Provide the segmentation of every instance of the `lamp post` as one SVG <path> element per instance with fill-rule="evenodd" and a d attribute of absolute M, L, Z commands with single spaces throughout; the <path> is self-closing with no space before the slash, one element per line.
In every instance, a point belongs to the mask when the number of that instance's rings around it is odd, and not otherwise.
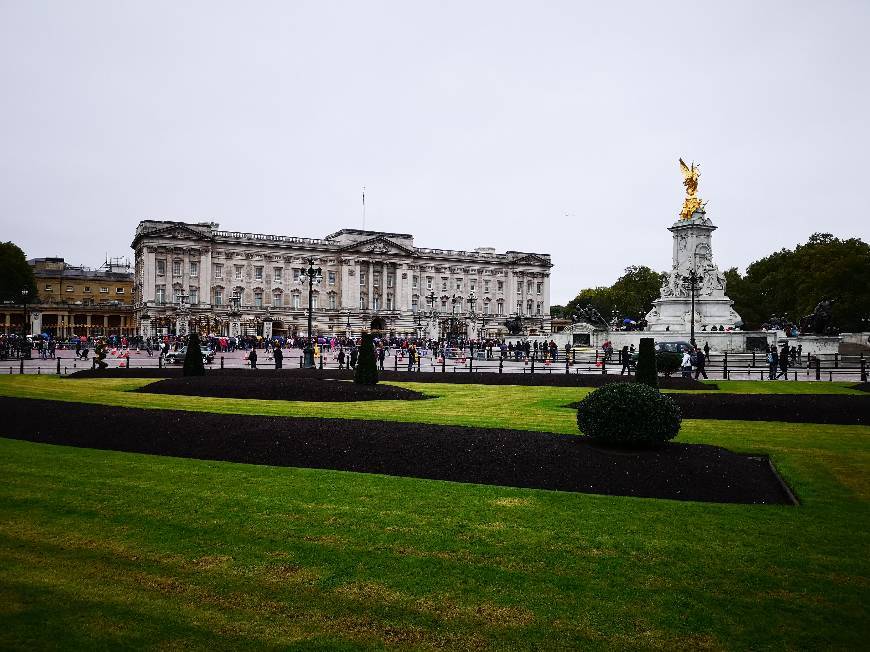
<path fill-rule="evenodd" d="M 475 335 L 475 339 L 478 339 L 477 334 L 475 306 L 477 298 L 473 290 L 469 293 L 468 301 L 469 307 L 468 314 L 468 318 L 470 321 L 474 330 Z M 470 343 L 470 352 L 473 357 L 473 343 Z"/>
<path fill-rule="evenodd" d="M 314 348 L 312 340 L 313 294 L 313 286 L 315 282 L 319 283 L 322 276 L 322 272 L 321 268 L 314 268 L 314 258 L 308 258 L 307 261 L 309 265 L 308 269 L 302 271 L 299 282 L 304 283 L 306 278 L 309 286 L 308 299 L 308 333 L 307 342 L 304 351 L 304 361 L 303 366 L 307 368 L 314 368 Z"/>
<path fill-rule="evenodd" d="M 691 303 L 690 326 L 690 343 L 693 348 L 696 347 L 695 336 L 695 314 L 694 310 L 695 304 L 695 292 L 698 281 L 702 279 L 702 274 L 697 273 L 696 269 L 692 268 L 687 275 L 690 287 Z"/>
<path fill-rule="evenodd" d="M 22 298 L 23 308 L 23 316 L 24 320 L 23 327 L 23 345 L 22 356 L 25 359 L 31 359 L 31 353 L 30 344 L 26 339 L 29 329 L 30 331 L 27 309 L 29 290 L 25 288 L 20 292 Z"/>

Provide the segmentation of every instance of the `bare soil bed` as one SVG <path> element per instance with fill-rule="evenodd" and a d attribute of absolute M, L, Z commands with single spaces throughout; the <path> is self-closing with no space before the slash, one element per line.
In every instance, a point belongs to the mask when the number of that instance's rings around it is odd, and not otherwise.
<path fill-rule="evenodd" d="M 715 446 L 672 443 L 655 450 L 623 451 L 597 448 L 584 437 L 535 432 L 357 420 L 250 416 L 127 408 L 27 399 L 0 398 L 0 409 L 4 415 L 0 428 L 0 436 L 37 442 L 122 451 L 259 464 L 330 469 L 463 482 L 601 494 L 728 503 L 794 504 L 766 458 L 739 455 Z"/>
<path fill-rule="evenodd" d="M 634 378 L 615 374 L 514 373 L 474 372 L 406 372 L 384 371 L 379 373 L 379 378 L 384 381 L 508 385 L 577 387 L 598 387 L 609 383 L 630 381 Z M 272 369 L 257 369 L 234 368 L 230 369 L 211 369 L 206 371 L 206 376 L 274 378 L 278 377 L 352 380 L 353 372 L 332 369 L 307 369 L 291 368 L 278 370 Z M 182 369 L 178 367 L 158 369 L 133 367 L 132 369 L 115 368 L 103 370 L 82 370 L 71 374 L 69 378 L 170 378 L 183 377 Z M 659 386 L 665 389 L 718 389 L 718 386 L 680 377 L 659 377 Z"/>
<path fill-rule="evenodd" d="M 701 393 L 683 394 L 668 394 L 680 407 L 683 418 L 696 419 L 773 421 L 804 423 L 858 425 L 870 425 L 870 396 L 829 395 L 815 394 L 733 394 L 727 393 L 705 394 Z M 576 409 L 579 404 L 575 402 L 566 406 Z"/>
<path fill-rule="evenodd" d="M 213 397 L 326 402 L 380 400 L 418 400 L 426 398 L 422 393 L 388 384 L 363 385 L 348 381 L 324 378 L 301 377 L 284 374 L 265 379 L 255 374 L 246 375 L 209 375 L 198 377 L 176 377 L 157 381 L 134 391 L 146 393 Z"/>

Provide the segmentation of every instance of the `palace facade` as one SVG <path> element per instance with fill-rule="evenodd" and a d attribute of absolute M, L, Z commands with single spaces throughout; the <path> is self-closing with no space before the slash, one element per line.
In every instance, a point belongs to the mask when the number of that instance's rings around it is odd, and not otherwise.
<path fill-rule="evenodd" d="M 309 295 L 308 270 L 310 259 L 322 274 L 310 292 L 315 335 L 356 335 L 368 329 L 396 335 L 443 336 L 449 330 L 473 338 L 506 334 L 508 319 L 521 326 L 524 333 L 550 333 L 550 255 L 512 251 L 501 253 L 486 247 L 465 251 L 416 247 L 410 234 L 343 229 L 320 239 L 219 230 L 219 224 L 208 222 L 194 223 L 146 220 L 139 223 L 131 246 L 135 253 L 133 296 L 137 322 L 141 335 L 184 334 L 191 329 L 222 335 L 247 334 L 290 336 L 307 334 Z"/>

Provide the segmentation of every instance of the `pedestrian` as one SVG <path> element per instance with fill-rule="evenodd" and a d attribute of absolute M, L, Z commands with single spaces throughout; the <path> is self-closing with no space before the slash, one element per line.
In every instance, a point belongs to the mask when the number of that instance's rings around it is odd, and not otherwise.
<path fill-rule="evenodd" d="M 417 353 L 416 347 L 412 344 L 408 349 L 408 370 L 409 372 L 413 371 L 413 367 Z"/>
<path fill-rule="evenodd" d="M 768 380 L 775 380 L 777 367 L 778 367 L 778 356 L 777 351 L 775 346 L 770 346 L 767 356 L 767 361 L 769 370 Z"/>
<path fill-rule="evenodd" d="M 274 347 L 273 354 L 275 366 L 276 369 L 281 369 L 283 366 L 283 352 L 279 344 L 277 342 Z"/>
<path fill-rule="evenodd" d="M 355 345 L 351 347 L 350 356 L 350 368 L 355 369 L 358 357 L 358 351 Z"/>
<path fill-rule="evenodd" d="M 703 348 L 703 352 L 705 357 L 705 362 L 710 360 L 710 348 L 708 342 L 705 342 L 705 344 Z"/>
<path fill-rule="evenodd" d="M 620 374 L 621 376 L 627 371 L 630 376 L 631 374 L 631 354 L 627 345 L 624 345 L 620 352 L 620 356 L 622 367 Z"/>
<path fill-rule="evenodd" d="M 781 375 L 784 380 L 788 380 L 788 373 L 789 351 L 787 342 L 785 342 L 780 352 L 778 361 L 779 365 L 779 372 L 776 376 L 777 380 Z"/>
<path fill-rule="evenodd" d="M 251 369 L 257 369 L 257 354 L 256 349 L 252 347 L 248 355 L 248 359 L 250 364 Z"/>
<path fill-rule="evenodd" d="M 695 373 L 694 378 L 698 381 L 699 375 L 703 375 L 704 379 L 708 379 L 705 369 L 706 361 L 706 353 L 700 349 L 696 349 L 695 356 Z"/>
<path fill-rule="evenodd" d="M 684 378 L 691 378 L 692 366 L 692 362 L 690 353 L 686 350 L 684 351 L 681 363 L 681 373 Z"/>
<path fill-rule="evenodd" d="M 377 353 L 379 366 L 380 371 L 384 371 L 384 364 L 386 353 L 385 347 L 381 344 L 378 349 Z"/>
<path fill-rule="evenodd" d="M 340 345 L 338 355 L 339 370 L 343 370 L 345 361 L 345 354 L 344 347 Z"/>

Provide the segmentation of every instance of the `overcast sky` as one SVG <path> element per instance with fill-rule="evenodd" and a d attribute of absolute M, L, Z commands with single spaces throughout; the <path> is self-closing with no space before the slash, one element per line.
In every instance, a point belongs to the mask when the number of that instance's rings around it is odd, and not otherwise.
<path fill-rule="evenodd" d="M 366 186 L 367 229 L 413 233 L 417 246 L 464 249 L 480 246 L 549 253 L 553 256 L 552 303 L 564 303 L 583 287 L 612 283 L 630 263 L 669 269 L 672 225 L 684 197 L 677 157 L 702 163 L 699 192 L 715 225 L 714 259 L 721 268 L 744 265 L 783 247 L 793 247 L 818 230 L 870 240 L 867 200 L 870 146 L 870 1 L 748 2 L 402 2 L 157 2 L 0 0 L 0 239 L 17 242 L 29 257 L 60 255 L 75 264 L 100 265 L 105 255 L 128 256 L 135 225 L 142 219 L 213 220 L 226 229 L 314 237 L 362 225 L 361 190 Z"/>

